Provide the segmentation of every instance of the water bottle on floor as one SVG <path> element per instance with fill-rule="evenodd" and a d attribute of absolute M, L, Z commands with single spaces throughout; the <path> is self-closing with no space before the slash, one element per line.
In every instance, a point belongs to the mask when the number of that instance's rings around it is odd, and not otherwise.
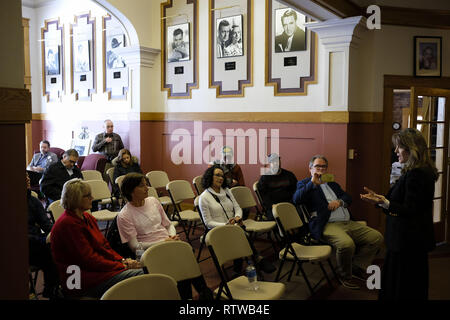
<path fill-rule="evenodd" d="M 251 290 L 255 291 L 259 289 L 259 286 L 257 280 L 257 276 L 256 269 L 252 264 L 250 261 L 246 269 L 246 274 L 249 284 L 249 290 Z"/>
<path fill-rule="evenodd" d="M 136 250 L 135 255 L 136 253 L 136 261 L 140 262 L 142 256 L 145 250 L 144 250 L 141 242 L 139 242 L 137 247 Z"/>

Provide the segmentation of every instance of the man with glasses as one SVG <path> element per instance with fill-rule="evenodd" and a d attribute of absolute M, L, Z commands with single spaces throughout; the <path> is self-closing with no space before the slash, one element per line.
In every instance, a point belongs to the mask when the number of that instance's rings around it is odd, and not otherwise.
<path fill-rule="evenodd" d="M 322 240 L 328 243 L 336 249 L 336 256 L 339 276 L 339 280 L 343 286 L 352 289 L 358 289 L 361 287 L 353 280 L 357 279 L 365 282 L 367 277 L 366 269 L 371 264 L 383 241 L 383 237 L 378 231 L 358 222 L 352 221 L 348 207 L 353 199 L 335 182 L 325 182 L 324 178 L 328 168 L 328 161 L 323 155 L 314 155 L 308 164 L 311 176 L 298 182 L 292 201 L 297 205 L 305 205 L 310 214 L 309 228 L 312 236 L 317 240 Z"/>
<path fill-rule="evenodd" d="M 82 173 L 79 168 L 75 165 L 78 160 L 79 156 L 78 152 L 74 149 L 70 149 L 65 151 L 62 157 L 62 160 L 52 164 L 45 170 L 42 179 L 40 187 L 42 191 L 47 198 L 49 204 L 61 198 L 61 193 L 65 182 L 74 178 L 78 178 L 83 179 Z"/>

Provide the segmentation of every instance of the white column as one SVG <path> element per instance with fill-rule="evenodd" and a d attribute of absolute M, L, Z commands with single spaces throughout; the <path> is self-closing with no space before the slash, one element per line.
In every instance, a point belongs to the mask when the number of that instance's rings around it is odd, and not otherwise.
<path fill-rule="evenodd" d="M 321 22 L 314 22 L 306 23 L 306 27 L 317 34 L 319 38 L 319 42 L 325 50 L 325 59 L 323 67 L 325 70 L 324 74 L 328 80 L 326 84 L 324 93 L 327 98 L 328 106 L 333 107 L 342 111 L 348 111 L 349 103 L 349 80 L 350 60 L 355 50 L 357 50 L 361 34 L 366 28 L 366 18 L 361 16 L 357 16 L 343 19 L 334 19 Z"/>

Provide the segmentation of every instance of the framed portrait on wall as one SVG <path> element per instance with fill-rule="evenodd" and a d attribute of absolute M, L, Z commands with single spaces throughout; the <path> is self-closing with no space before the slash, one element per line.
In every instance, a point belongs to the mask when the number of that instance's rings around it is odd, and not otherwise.
<path fill-rule="evenodd" d="M 238 15 L 222 18 L 217 19 L 216 22 L 217 37 L 216 42 L 216 50 L 217 58 L 233 57 L 240 56 L 244 55 L 243 42 L 244 44 L 243 33 L 243 15 Z"/>
<path fill-rule="evenodd" d="M 305 21 L 306 23 L 306 16 L 301 13 L 290 8 L 284 8 L 275 10 L 275 33 L 274 37 L 275 41 L 275 53 L 302 51 L 307 49 L 307 45 Z"/>
<path fill-rule="evenodd" d="M 77 72 L 88 72 L 91 70 L 90 63 L 90 41 L 88 40 L 83 40 L 85 41 L 81 41 L 75 42 L 74 47 L 74 71 Z"/>
<path fill-rule="evenodd" d="M 441 64 L 442 60 L 442 37 L 418 36 L 414 36 L 414 76 L 431 77 L 440 77 L 442 68 Z"/>
<path fill-rule="evenodd" d="M 106 58 L 106 65 L 108 69 L 124 68 L 127 65 L 123 59 L 117 52 L 118 49 L 125 47 L 125 34 L 117 34 L 119 35 L 114 35 L 106 37 L 106 51 L 107 49 Z"/>
<path fill-rule="evenodd" d="M 49 75 L 58 75 L 61 73 L 60 66 L 60 46 L 46 46 L 45 49 L 45 64 L 46 74 Z"/>
<path fill-rule="evenodd" d="M 190 61 L 190 27 L 189 23 L 186 23 L 167 27 L 167 58 L 169 63 L 172 62 Z"/>

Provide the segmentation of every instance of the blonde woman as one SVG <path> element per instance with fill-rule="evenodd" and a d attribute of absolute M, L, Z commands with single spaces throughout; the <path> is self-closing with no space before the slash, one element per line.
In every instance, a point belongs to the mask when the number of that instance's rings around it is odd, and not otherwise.
<path fill-rule="evenodd" d="M 428 252 L 434 249 L 435 243 L 432 213 L 435 183 L 438 177 L 436 168 L 430 157 L 426 141 L 420 131 L 412 128 L 408 128 L 393 135 L 392 140 L 400 163 L 404 165 L 401 176 L 391 188 L 386 196 L 380 195 L 365 187 L 366 194 L 361 194 L 361 199 L 369 203 L 377 205 L 382 208 L 386 215 L 386 224 L 385 239 L 387 250 L 382 273 L 380 299 L 428 299 L 428 291 L 429 274 L 428 265 Z"/>
<path fill-rule="evenodd" d="M 55 224 L 52 230 L 51 243 L 52 253 L 59 272 L 60 278 L 66 296 L 87 296 L 100 298 L 106 290 L 121 280 L 144 273 L 140 263 L 131 259 L 124 259 L 111 248 L 108 242 L 100 231 L 95 218 L 86 211 L 91 208 L 92 196 L 90 186 L 80 179 L 73 179 L 66 182 L 63 187 L 61 199 L 61 204 L 65 211 Z M 74 280 L 73 275 L 79 269 L 80 283 Z"/>

